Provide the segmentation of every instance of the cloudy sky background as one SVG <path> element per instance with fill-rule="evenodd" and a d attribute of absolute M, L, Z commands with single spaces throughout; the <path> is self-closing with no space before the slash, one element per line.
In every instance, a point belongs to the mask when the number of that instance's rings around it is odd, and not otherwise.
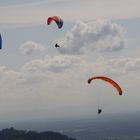
<path fill-rule="evenodd" d="M 140 62 L 139 48 L 140 42 L 139 38 L 140 34 L 140 8 L 139 10 L 140 0 L 103 0 L 105 1 L 97 0 L 39 0 L 22 0 L 22 2 L 15 0 L 10 1 L 6 0 L 0 0 L 0 28 L 3 39 L 3 48 L 0 53 L 0 120 L 5 121 L 39 119 L 53 119 L 89 116 L 97 116 L 97 109 L 98 101 L 100 101 L 100 105 L 103 110 L 103 115 L 115 114 L 139 111 L 140 102 L 139 104 Z M 119 83 L 123 90 L 123 96 L 119 96 L 114 88 L 108 84 L 99 80 L 89 85 L 87 83 L 87 78 L 98 75 L 104 75 L 112 78 Z M 60 30 L 58 29 L 55 23 L 53 23 L 49 26 L 46 25 L 46 21 L 47 17 L 53 15 L 58 15 L 62 17 L 64 21 L 64 27 Z M 54 48 L 55 43 L 61 44 L 61 48 Z"/>

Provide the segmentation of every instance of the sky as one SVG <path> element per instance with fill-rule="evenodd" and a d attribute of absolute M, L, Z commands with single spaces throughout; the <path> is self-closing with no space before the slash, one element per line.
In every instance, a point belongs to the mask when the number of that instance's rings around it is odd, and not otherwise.
<path fill-rule="evenodd" d="M 138 0 L 86 0 L 20 0 L 0 0 L 0 31 L 3 41 L 3 48 L 0 52 L 0 122 L 13 121 L 18 121 L 40 119 L 45 119 L 49 120 L 54 119 L 79 117 L 88 116 L 97 116 L 98 103 L 103 110 L 103 115 L 116 114 L 139 111 L 139 98 L 140 55 L 139 57 L 140 47 L 139 49 L 140 42 L 139 38 L 140 34 L 140 8 L 139 10 L 140 1 Z M 119 96 L 116 90 L 110 85 L 105 82 L 97 80 L 88 85 L 87 80 L 92 76 L 102 75 L 112 78 L 120 85 L 123 90 L 123 95 Z M 51 25 L 47 25 L 47 17 L 57 15 L 61 17 L 64 22 L 62 29 L 58 29 L 56 24 L 53 21 Z M 58 43 L 62 47 L 58 48 L 55 48 L 55 43 Z"/>

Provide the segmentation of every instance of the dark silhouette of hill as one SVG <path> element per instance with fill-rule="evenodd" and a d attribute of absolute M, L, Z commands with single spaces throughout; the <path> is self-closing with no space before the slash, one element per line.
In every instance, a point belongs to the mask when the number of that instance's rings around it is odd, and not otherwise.
<path fill-rule="evenodd" d="M 63 135 L 61 134 L 56 132 L 52 132 L 48 131 L 49 132 L 43 132 L 29 131 L 21 130 L 17 130 L 13 128 L 7 128 L 0 131 L 0 140 L 76 140 L 76 139 L 68 137 L 69 136 Z"/>

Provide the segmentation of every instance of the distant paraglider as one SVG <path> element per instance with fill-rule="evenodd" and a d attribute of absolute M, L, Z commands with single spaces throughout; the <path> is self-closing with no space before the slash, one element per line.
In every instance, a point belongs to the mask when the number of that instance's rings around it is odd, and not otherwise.
<path fill-rule="evenodd" d="M 47 19 L 47 24 L 50 25 L 52 21 L 55 21 L 59 29 L 61 29 L 63 25 L 63 21 L 60 17 L 56 16 L 52 16 Z"/>
<path fill-rule="evenodd" d="M 101 109 L 98 109 L 98 114 L 99 114 L 103 111 Z"/>
<path fill-rule="evenodd" d="M 0 33 L 0 49 L 2 49 L 2 37 Z"/>
<path fill-rule="evenodd" d="M 113 80 L 110 78 L 102 76 L 95 76 L 97 77 L 92 77 L 88 79 L 88 83 L 90 84 L 92 80 L 99 79 L 103 80 L 109 83 L 115 87 L 119 94 L 120 95 L 122 95 L 122 90 L 120 86 Z"/>
<path fill-rule="evenodd" d="M 53 20 L 57 25 L 60 30 L 61 29 L 63 25 L 63 21 L 60 17 L 56 16 L 52 16 L 47 19 L 47 23 L 49 26 L 52 22 Z M 56 48 L 60 47 L 56 42 L 55 46 Z"/>
<path fill-rule="evenodd" d="M 94 76 L 96 77 L 92 77 L 88 79 L 88 82 L 90 85 L 91 81 L 92 81 L 96 79 L 99 79 L 105 81 L 109 83 L 115 87 L 119 94 L 120 95 L 122 95 L 122 90 L 120 86 L 113 80 L 110 78 L 103 76 Z M 98 112 L 96 113 L 101 114 L 102 110 L 99 106 L 99 100 L 98 103 Z"/>

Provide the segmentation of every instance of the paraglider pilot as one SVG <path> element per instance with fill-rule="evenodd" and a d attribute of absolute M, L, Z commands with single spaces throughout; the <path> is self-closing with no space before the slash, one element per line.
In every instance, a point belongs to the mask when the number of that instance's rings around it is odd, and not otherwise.
<path fill-rule="evenodd" d="M 56 42 L 55 47 L 57 47 L 55 48 L 60 47 Z"/>
<path fill-rule="evenodd" d="M 99 114 L 103 111 L 101 109 L 98 109 L 98 114 Z"/>

